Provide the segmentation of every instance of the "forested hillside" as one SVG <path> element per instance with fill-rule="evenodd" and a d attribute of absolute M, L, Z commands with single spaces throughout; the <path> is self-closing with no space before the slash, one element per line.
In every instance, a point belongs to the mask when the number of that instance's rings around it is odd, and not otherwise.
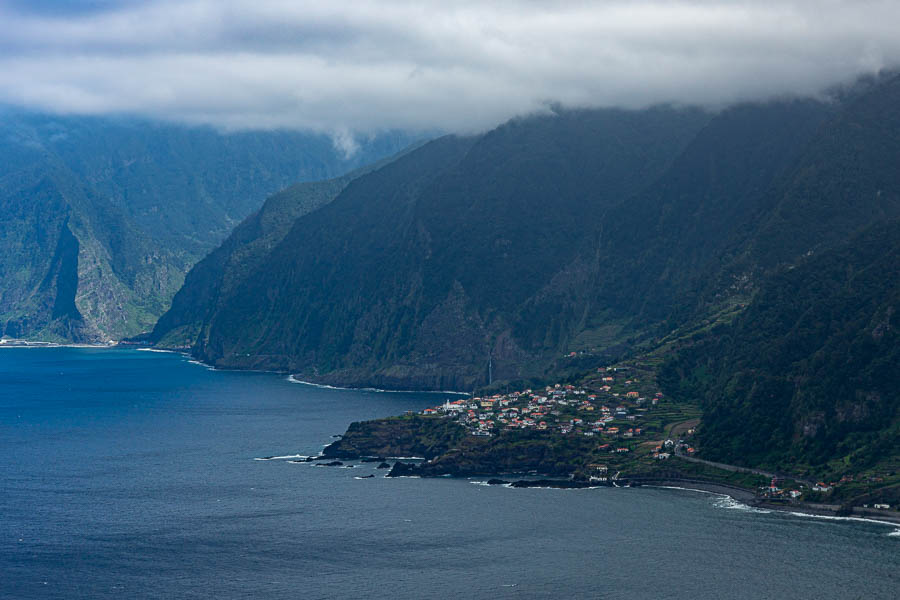
<path fill-rule="evenodd" d="M 491 367 L 497 377 L 517 377 L 566 345 L 573 329 L 572 314 L 583 309 L 588 286 L 569 302 L 574 308 L 547 329 L 542 321 L 521 318 L 530 303 L 555 302 L 557 291 L 595 276 L 593 256 L 601 216 L 657 179 L 711 117 L 698 110 L 653 109 L 645 111 L 580 111 L 513 121 L 489 133 L 471 138 L 448 137 L 431 143 L 366 176 L 354 180 L 333 202 L 297 220 L 288 235 L 218 311 L 196 344 L 199 355 L 220 365 L 310 370 L 339 380 L 391 386 L 464 387 L 485 382 Z"/>
<path fill-rule="evenodd" d="M 353 180 L 387 164 L 414 148 L 410 147 L 399 154 L 353 171 L 340 177 L 323 181 L 298 183 L 269 197 L 260 209 L 241 223 L 221 245 L 197 263 L 188 275 L 182 287 L 172 300 L 172 307 L 157 323 L 150 338 L 154 342 L 170 347 L 189 347 L 205 336 L 207 327 L 220 307 L 226 306 L 242 282 L 262 266 L 269 252 L 284 239 L 296 219 L 330 202 Z"/>
<path fill-rule="evenodd" d="M 665 347 L 667 361 L 661 377 L 669 393 L 681 400 L 702 402 L 706 412 L 701 429 L 702 456 L 747 464 L 804 465 L 817 472 L 835 461 L 861 466 L 897 455 L 898 362 L 896 328 L 900 202 L 900 78 L 889 75 L 823 101 L 791 99 L 735 106 L 714 114 L 688 109 L 567 111 L 515 120 L 480 136 L 440 138 L 349 182 L 337 180 L 290 191 L 240 226 L 230 240 L 192 273 L 174 306 L 153 332 L 156 340 L 191 348 L 194 355 L 221 367 L 284 369 L 320 382 L 415 389 L 463 389 L 555 375 L 569 353 L 586 366 Z"/>
<path fill-rule="evenodd" d="M 769 276 L 747 309 L 732 323 L 720 325 L 686 343 L 666 364 L 661 378 L 667 391 L 679 398 L 699 398 L 705 410 L 701 438 L 705 457 L 720 461 L 793 470 L 811 468 L 819 473 L 830 460 L 835 471 L 866 468 L 900 454 L 900 251 L 900 220 L 874 226 L 836 248 L 801 259 L 796 265 L 782 267 Z"/>
<path fill-rule="evenodd" d="M 284 132 L 266 132 L 223 134 L 207 128 L 191 128 L 132 120 L 37 116 L 6 111 L 0 114 L 0 252 L 0 335 L 63 341 L 106 341 L 149 330 L 168 305 L 188 269 L 226 236 L 232 227 L 260 205 L 266 196 L 294 182 L 329 178 L 397 151 L 409 141 L 405 135 L 391 134 L 364 141 L 356 154 L 348 157 L 325 136 Z"/>

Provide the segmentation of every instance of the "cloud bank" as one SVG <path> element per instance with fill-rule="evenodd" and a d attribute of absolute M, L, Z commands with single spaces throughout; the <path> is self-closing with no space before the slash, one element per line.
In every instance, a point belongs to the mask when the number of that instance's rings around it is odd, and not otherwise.
<path fill-rule="evenodd" d="M 473 131 L 558 103 L 569 106 L 641 106 L 664 102 L 716 105 L 789 94 L 814 95 L 830 85 L 900 63 L 900 4 L 894 0 L 669 1 L 541 2 L 530 0 L 461 1 L 347 0 L 332 2 L 297 0 L 201 0 L 138 2 L 56 2 L 44 0 L 0 3 L 0 102 L 42 111 L 83 114 L 128 114 L 235 129 L 288 127 L 328 132 L 352 141 L 352 135 L 386 129 Z"/>

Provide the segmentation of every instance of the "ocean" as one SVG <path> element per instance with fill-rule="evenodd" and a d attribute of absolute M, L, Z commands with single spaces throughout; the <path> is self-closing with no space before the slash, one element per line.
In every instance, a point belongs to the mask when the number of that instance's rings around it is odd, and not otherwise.
<path fill-rule="evenodd" d="M 0 598 L 550 598 L 896 598 L 900 589 L 900 527 L 880 523 L 817 518 L 751 509 L 724 496 L 676 489 L 508 489 L 465 479 L 386 479 L 373 463 L 326 467 L 290 462 L 292 457 L 316 454 L 351 422 L 416 410 L 442 402 L 445 395 L 328 389 L 292 382 L 282 374 L 214 371 L 176 354 L 126 349 L 61 348 L 0 348 Z"/>

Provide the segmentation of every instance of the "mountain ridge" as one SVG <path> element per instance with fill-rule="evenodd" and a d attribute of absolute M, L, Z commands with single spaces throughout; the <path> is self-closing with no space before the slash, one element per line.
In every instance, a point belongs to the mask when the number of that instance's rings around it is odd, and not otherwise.
<path fill-rule="evenodd" d="M 348 158 L 325 136 L 286 132 L 220 134 L 212 130 L 123 119 L 48 116 L 5 111 L 0 119 L 0 157 L 5 165 L 0 180 L 0 241 L 0 335 L 47 341 L 107 342 L 150 330 L 167 307 L 188 269 L 269 194 L 294 181 L 337 174 L 401 149 L 409 139 L 406 135 L 388 133 L 361 142 L 358 154 Z M 75 289 L 74 309 L 52 308 L 59 293 L 69 294 Z M 60 238 L 69 240 L 65 262 L 52 260 Z M 65 284 L 58 294 L 54 286 L 60 282 Z"/>

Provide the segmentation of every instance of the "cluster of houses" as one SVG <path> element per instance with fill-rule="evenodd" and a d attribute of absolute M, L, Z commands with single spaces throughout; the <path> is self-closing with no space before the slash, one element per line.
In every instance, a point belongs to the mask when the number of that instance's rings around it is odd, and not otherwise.
<path fill-rule="evenodd" d="M 651 455 L 652 459 L 663 460 L 669 459 L 674 454 L 692 456 L 695 454 L 695 449 L 683 440 L 676 440 L 668 439 L 663 442 L 652 449 Z M 687 431 L 688 435 L 692 435 L 695 431 L 691 429 Z"/>
<path fill-rule="evenodd" d="M 798 500 L 802 495 L 802 491 L 798 489 L 786 489 L 779 487 L 780 479 L 772 478 L 768 486 L 763 487 L 758 490 L 758 497 L 769 500 L 781 501 L 794 500 Z"/>
<path fill-rule="evenodd" d="M 502 429 L 527 429 L 557 432 L 564 435 L 602 436 L 612 439 L 629 439 L 641 436 L 644 429 L 639 425 L 645 413 L 659 403 L 662 393 L 643 398 L 638 391 L 612 392 L 613 376 L 602 377 L 602 385 L 596 393 L 574 385 L 558 384 L 538 390 L 530 389 L 485 397 L 474 397 L 452 401 L 421 411 L 425 415 L 439 415 L 455 419 L 474 436 L 490 436 Z M 630 450 L 623 446 L 610 446 L 610 451 L 626 453 Z M 627 380 L 624 385 L 631 385 L 633 381 Z"/>

